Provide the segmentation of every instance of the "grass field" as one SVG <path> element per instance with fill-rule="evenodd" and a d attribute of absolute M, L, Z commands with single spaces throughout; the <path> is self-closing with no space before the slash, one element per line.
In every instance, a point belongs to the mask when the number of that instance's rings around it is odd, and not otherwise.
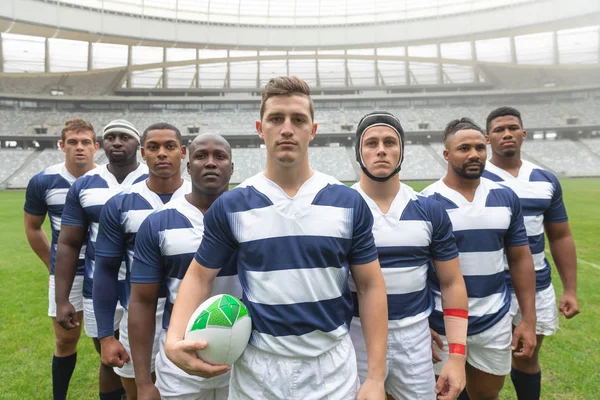
<path fill-rule="evenodd" d="M 51 359 L 54 346 L 51 323 L 47 316 L 47 287 L 48 275 L 43 265 L 29 248 L 23 231 L 22 214 L 24 191 L 0 192 L 0 297 L 2 304 L 0 308 L 0 399 L 51 399 Z M 543 380 L 542 399 L 600 400 L 600 336 L 597 331 L 600 324 L 600 229 L 600 179 L 573 179 L 562 181 L 565 198 L 579 257 L 579 278 L 578 293 L 582 313 L 573 320 L 567 321 L 561 316 L 561 327 L 557 334 L 545 340 L 542 352 Z M 90 339 L 83 337 L 79 347 L 77 366 L 71 384 L 69 399 L 98 399 L 97 380 L 98 359 Z M 515 399 L 514 391 L 508 378 L 501 399 Z M 557 273 L 552 271 L 559 295 L 561 288 Z M 417 191 L 425 187 L 425 183 L 410 183 Z"/>

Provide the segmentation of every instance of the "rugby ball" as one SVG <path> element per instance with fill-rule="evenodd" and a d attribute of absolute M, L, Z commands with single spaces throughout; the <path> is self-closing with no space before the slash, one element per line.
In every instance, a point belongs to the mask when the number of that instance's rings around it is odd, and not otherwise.
<path fill-rule="evenodd" d="M 233 296 L 225 294 L 220 294 L 209 298 L 198 307 L 189 320 L 186 331 L 185 339 L 207 341 L 207 348 L 197 351 L 198 357 L 209 364 L 225 364 L 232 365 L 241 355 L 248 344 L 252 328 L 251 318 L 246 307 L 240 300 Z"/>

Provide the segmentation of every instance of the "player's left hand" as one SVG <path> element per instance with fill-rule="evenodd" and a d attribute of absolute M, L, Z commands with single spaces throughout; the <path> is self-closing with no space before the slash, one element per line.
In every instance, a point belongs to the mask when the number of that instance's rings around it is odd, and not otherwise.
<path fill-rule="evenodd" d="M 451 354 L 449 360 L 443 367 L 441 371 L 435 387 L 435 392 L 438 400 L 453 400 L 458 397 L 465 387 L 466 383 L 466 372 L 465 368 L 466 356 Z"/>
<path fill-rule="evenodd" d="M 365 381 L 360 387 L 357 396 L 357 400 L 381 400 L 386 398 L 384 386 L 384 382 L 382 379 L 381 381 L 373 379 L 367 377 Z"/>
<path fill-rule="evenodd" d="M 559 305 L 559 310 L 560 314 L 565 316 L 568 319 L 572 318 L 581 312 L 580 310 L 576 295 L 575 293 L 564 292 L 560 298 Z"/>
<path fill-rule="evenodd" d="M 513 337 L 511 345 L 511 350 L 513 351 L 513 355 L 517 358 L 530 358 L 534 353 L 537 343 L 535 323 L 533 324 L 523 321 L 517 326 L 516 326 L 513 332 Z"/>

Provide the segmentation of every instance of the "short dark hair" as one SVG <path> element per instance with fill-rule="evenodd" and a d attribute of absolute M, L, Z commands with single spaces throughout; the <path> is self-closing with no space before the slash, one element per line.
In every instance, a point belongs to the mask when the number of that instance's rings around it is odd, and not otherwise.
<path fill-rule="evenodd" d="M 311 97 L 310 87 L 308 85 L 305 81 L 295 76 L 281 76 L 270 79 L 263 90 L 262 95 L 262 99 L 260 107 L 260 118 L 263 118 L 265 110 L 265 103 L 269 98 L 277 96 L 283 96 L 302 95 L 307 97 L 309 101 L 309 106 L 311 118 L 314 122 L 314 104 Z"/>
<path fill-rule="evenodd" d="M 182 140 L 182 136 L 180 131 L 178 128 L 171 124 L 164 122 L 159 122 L 151 125 L 146 128 L 143 133 L 141 140 L 142 146 L 145 144 L 147 137 L 149 131 L 158 130 L 171 130 L 175 132 L 178 140 L 181 144 Z"/>
<path fill-rule="evenodd" d="M 491 122 L 495 119 L 499 117 L 506 116 L 513 116 L 517 118 L 522 128 L 523 126 L 522 118 L 520 113 L 516 108 L 511 107 L 503 106 L 505 107 L 500 107 L 494 110 L 487 116 L 486 123 L 486 130 L 489 134 L 490 126 Z"/>
<path fill-rule="evenodd" d="M 443 135 L 443 142 L 446 142 L 447 138 L 452 135 L 462 130 L 472 129 L 480 132 L 484 135 L 482 128 L 477 125 L 472 119 L 465 117 L 461 117 L 463 118 L 453 120 L 448 123 L 445 128 Z"/>
<path fill-rule="evenodd" d="M 88 131 L 92 133 L 92 139 L 95 144 L 96 140 L 96 135 L 95 130 L 93 126 L 89 121 L 79 118 L 73 118 L 66 121 L 61 132 L 61 140 L 64 142 L 66 139 L 66 133 L 69 132 L 79 133 Z"/>

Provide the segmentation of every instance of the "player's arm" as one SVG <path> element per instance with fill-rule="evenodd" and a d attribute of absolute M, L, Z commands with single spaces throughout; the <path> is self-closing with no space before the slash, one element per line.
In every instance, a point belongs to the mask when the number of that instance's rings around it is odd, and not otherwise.
<path fill-rule="evenodd" d="M 154 229 L 154 219 L 156 215 L 151 215 L 141 225 L 136 236 L 133 262 L 131 270 L 131 296 L 129 302 L 128 320 L 131 354 L 133 361 L 138 392 L 141 398 L 145 398 L 147 391 L 152 391 L 157 394 L 151 375 L 151 366 L 152 350 L 155 334 L 157 304 L 159 296 L 163 270 L 161 260 L 160 245 L 158 237 L 158 230 Z"/>
<path fill-rule="evenodd" d="M 510 226 L 505 236 L 505 252 L 510 273 L 511 280 L 522 315 L 522 321 L 513 332 L 512 348 L 516 357 L 531 357 L 536 346 L 535 328 L 536 324 L 535 298 L 536 292 L 536 278 L 534 265 L 524 224 L 520 202 L 517 196 L 511 191 L 513 195 L 513 202 L 511 208 L 512 213 Z M 521 348 L 518 347 L 521 342 Z"/>
<path fill-rule="evenodd" d="M 55 298 L 57 305 L 57 322 L 65 329 L 72 329 L 79 325 L 76 310 L 69 301 L 69 296 L 76 273 L 79 256 L 85 237 L 88 228 L 87 219 L 79 201 L 79 193 L 76 182 L 68 192 L 61 220 L 61 228 L 58 240 L 56 255 L 55 276 L 56 287 L 55 294 Z"/>
<path fill-rule="evenodd" d="M 120 210 L 117 204 L 117 196 L 110 199 L 103 208 L 100 218 L 99 227 L 96 243 L 95 266 L 93 278 L 93 302 L 98 331 L 98 336 L 101 344 L 102 362 L 107 365 L 115 367 L 120 367 L 129 362 L 129 356 L 114 336 L 114 317 L 118 299 L 118 274 L 125 250 L 124 243 L 125 239 L 120 222 Z"/>
<path fill-rule="evenodd" d="M 32 249 L 45 265 L 50 272 L 50 244 L 46 235 L 43 229 L 43 224 L 47 211 L 47 206 L 44 197 L 44 189 L 37 174 L 29 181 L 26 192 L 26 196 L 24 208 L 24 226 L 27 239 Z"/>
<path fill-rule="evenodd" d="M 572 318 L 579 313 L 579 307 L 576 294 L 577 288 L 577 261 L 575 245 L 568 222 L 566 211 L 562 196 L 562 189 L 560 184 L 554 176 L 553 179 L 554 191 L 550 206 L 544 214 L 544 226 L 553 260 L 559 273 L 564 290 L 559 302 L 559 309 L 561 314 L 568 318 Z"/>
<path fill-rule="evenodd" d="M 428 199 L 427 204 L 433 231 L 431 241 L 430 250 L 435 271 L 439 282 L 443 308 L 445 330 L 449 345 L 449 360 L 443 367 L 436 385 L 435 391 L 439 399 L 443 400 L 456 398 L 462 391 L 466 383 L 465 371 L 466 353 L 466 343 L 468 323 L 468 297 L 458 258 L 459 254 L 452 228 L 450 219 L 446 211 L 441 204 L 432 199 Z"/>
<path fill-rule="evenodd" d="M 204 218 L 205 229 L 200 246 L 183 279 L 178 292 L 172 313 L 165 343 L 165 353 L 172 362 L 190 375 L 196 375 L 208 378 L 220 375 L 230 370 L 229 365 L 211 365 L 199 359 L 196 354 L 196 350 L 203 349 L 211 344 L 203 341 L 193 341 L 184 339 L 187 324 L 193 313 L 201 303 L 210 297 L 214 280 L 221 268 L 230 260 L 232 254 L 237 250 L 237 243 L 231 233 L 227 216 L 223 209 L 223 198 L 221 197 L 209 208 Z"/>
<path fill-rule="evenodd" d="M 34 215 L 24 212 L 24 223 L 26 236 L 30 246 L 34 252 L 45 265 L 49 272 L 50 270 L 50 245 L 47 236 L 43 229 L 43 223 L 45 219 L 45 215 Z"/>
<path fill-rule="evenodd" d="M 555 223 L 549 222 L 545 224 L 545 229 L 548 239 L 551 254 L 561 279 L 564 291 L 560 299 L 559 308 L 561 314 L 565 315 L 566 318 L 571 318 L 580 313 L 577 297 L 577 261 L 575 243 L 568 222 L 563 222 Z"/>

